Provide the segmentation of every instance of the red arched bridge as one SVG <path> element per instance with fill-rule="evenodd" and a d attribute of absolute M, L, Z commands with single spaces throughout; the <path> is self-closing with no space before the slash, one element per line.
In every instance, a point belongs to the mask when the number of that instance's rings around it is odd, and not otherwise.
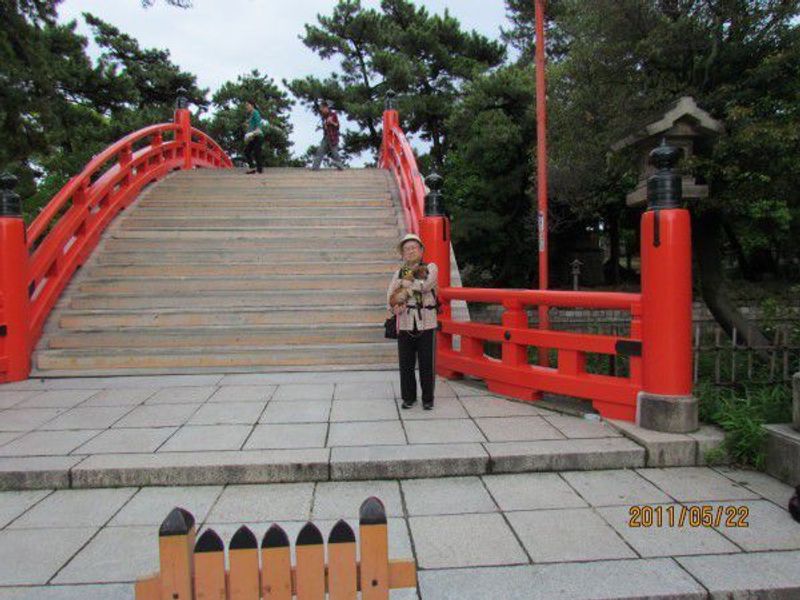
<path fill-rule="evenodd" d="M 441 309 L 435 368 L 444 377 L 474 376 L 487 381 L 489 390 L 533 402 L 545 392 L 589 399 L 603 416 L 631 420 L 660 429 L 689 430 L 697 426 L 691 391 L 691 291 L 689 217 L 677 204 L 672 148 L 654 151 L 659 173 L 654 177 L 650 209 L 642 216 L 642 293 L 617 293 L 451 287 L 450 223 L 437 209 L 437 190 L 432 190 L 426 215 L 426 189 L 395 109 L 389 107 L 384 115 L 384 142 L 379 169 L 313 173 L 300 169 L 270 169 L 265 177 L 247 177 L 232 169 L 231 160 L 212 139 L 191 126 L 189 110 L 178 108 L 174 122 L 147 127 L 118 141 L 94 159 L 55 196 L 30 225 L 23 224 L 18 199 L 5 178 L 0 224 L 0 382 L 50 376 L 362 368 L 396 368 L 395 347 L 381 337 L 386 285 L 397 261 L 392 248 L 404 230 L 420 234 L 426 246 L 426 260 L 439 265 Z M 630 315 L 628 334 L 624 337 L 553 330 L 542 318 L 531 328 L 528 310 L 557 308 L 613 309 Z M 456 300 L 502 305 L 500 325 L 454 319 L 451 303 Z M 616 375 L 589 373 L 586 358 L 591 355 L 624 356 L 629 368 Z M 499 359 L 485 354 L 485 342 L 496 342 L 502 348 Z M 531 347 L 539 349 L 537 361 L 528 359 Z"/>

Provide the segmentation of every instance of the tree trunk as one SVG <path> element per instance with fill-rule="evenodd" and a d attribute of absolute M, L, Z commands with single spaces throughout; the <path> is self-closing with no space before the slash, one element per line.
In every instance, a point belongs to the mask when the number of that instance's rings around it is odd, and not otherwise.
<path fill-rule="evenodd" d="M 610 251 L 609 264 L 607 271 L 607 283 L 614 285 L 619 283 L 620 240 L 619 209 L 615 206 L 608 209 L 606 221 L 608 227 Z"/>
<path fill-rule="evenodd" d="M 702 297 L 713 317 L 728 335 L 732 337 L 735 328 L 737 341 L 742 341 L 748 346 L 756 350 L 762 358 L 768 359 L 769 355 L 765 349 L 770 343 L 758 326 L 746 318 L 728 296 L 724 288 L 724 284 L 721 246 L 723 229 L 722 224 L 722 217 L 717 211 L 707 211 L 694 219 L 693 234 L 693 242 L 699 270 Z"/>

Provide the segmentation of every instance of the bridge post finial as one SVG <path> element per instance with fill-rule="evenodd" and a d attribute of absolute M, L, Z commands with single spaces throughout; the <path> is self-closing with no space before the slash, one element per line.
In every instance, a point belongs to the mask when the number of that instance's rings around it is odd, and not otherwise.
<path fill-rule="evenodd" d="M 180 87 L 175 91 L 177 92 L 176 103 L 176 109 L 187 109 L 189 104 L 189 100 L 187 95 L 188 91 L 185 87 Z"/>
<path fill-rule="evenodd" d="M 425 216 L 444 216 L 444 212 L 441 205 L 441 191 L 443 183 L 443 178 L 437 173 L 433 171 L 425 180 L 426 184 L 429 189 L 425 199 Z"/>
<path fill-rule="evenodd" d="M 17 178 L 12 174 L 4 171 L 0 176 L 0 217 L 22 217 L 22 211 L 21 198 L 14 190 L 18 182 Z"/>
<path fill-rule="evenodd" d="M 667 209 L 679 208 L 682 197 L 682 180 L 676 169 L 677 164 L 683 152 L 677 147 L 670 145 L 664 137 L 660 145 L 649 153 L 649 162 L 658 169 L 648 180 L 648 210 Z"/>
<path fill-rule="evenodd" d="M 390 89 L 386 92 L 385 101 L 385 110 L 397 110 L 396 97 L 397 95 L 395 91 Z"/>

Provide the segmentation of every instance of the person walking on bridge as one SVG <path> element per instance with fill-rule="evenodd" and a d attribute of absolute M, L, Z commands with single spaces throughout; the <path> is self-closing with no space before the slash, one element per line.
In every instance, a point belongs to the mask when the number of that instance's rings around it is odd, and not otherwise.
<path fill-rule="evenodd" d="M 435 363 L 435 335 L 437 327 L 437 295 L 438 273 L 436 263 L 422 263 L 424 247 L 420 238 L 413 234 L 407 234 L 396 247 L 403 258 L 403 266 L 394 273 L 388 289 L 387 302 L 390 316 L 393 312 L 397 319 L 399 368 L 403 409 L 410 409 L 417 401 L 417 384 L 414 367 L 419 363 L 420 381 L 423 409 L 430 410 L 434 407 Z M 401 304 L 396 303 L 399 296 L 405 296 L 406 300 Z M 406 294 L 396 294 L 405 288 Z"/>
<path fill-rule="evenodd" d="M 263 160 L 262 147 L 264 139 L 262 117 L 253 99 L 245 102 L 245 107 L 248 117 L 245 123 L 246 131 L 244 138 L 245 142 L 245 148 L 244 152 L 245 158 L 250 168 L 247 174 L 263 173 Z"/>
<path fill-rule="evenodd" d="M 315 171 L 319 170 L 321 162 L 326 155 L 330 156 L 332 162 L 338 170 L 342 170 L 344 165 L 339 152 L 340 134 L 339 130 L 340 128 L 337 112 L 333 111 L 328 103 L 323 101 L 320 105 L 319 111 L 322 118 L 323 136 L 316 153 L 312 169 Z"/>

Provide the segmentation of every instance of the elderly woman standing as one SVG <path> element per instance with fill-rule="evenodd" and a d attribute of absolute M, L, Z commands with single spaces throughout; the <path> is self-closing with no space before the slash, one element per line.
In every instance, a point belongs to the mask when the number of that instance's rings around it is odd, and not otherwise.
<path fill-rule="evenodd" d="M 419 362 L 423 409 L 432 410 L 434 403 L 434 343 L 437 326 L 436 294 L 437 280 L 437 266 L 432 263 L 425 265 L 422 261 L 424 247 L 420 238 L 413 234 L 407 234 L 398 245 L 398 249 L 403 259 L 403 266 L 395 272 L 388 289 L 387 300 L 389 312 L 397 315 L 398 337 L 398 352 L 403 409 L 409 409 L 416 403 L 417 385 L 415 374 L 415 363 Z M 407 288 L 411 293 L 406 303 L 391 307 L 391 298 L 400 287 Z M 427 277 L 423 279 L 414 278 L 412 274 L 422 265 L 427 266 Z"/>

